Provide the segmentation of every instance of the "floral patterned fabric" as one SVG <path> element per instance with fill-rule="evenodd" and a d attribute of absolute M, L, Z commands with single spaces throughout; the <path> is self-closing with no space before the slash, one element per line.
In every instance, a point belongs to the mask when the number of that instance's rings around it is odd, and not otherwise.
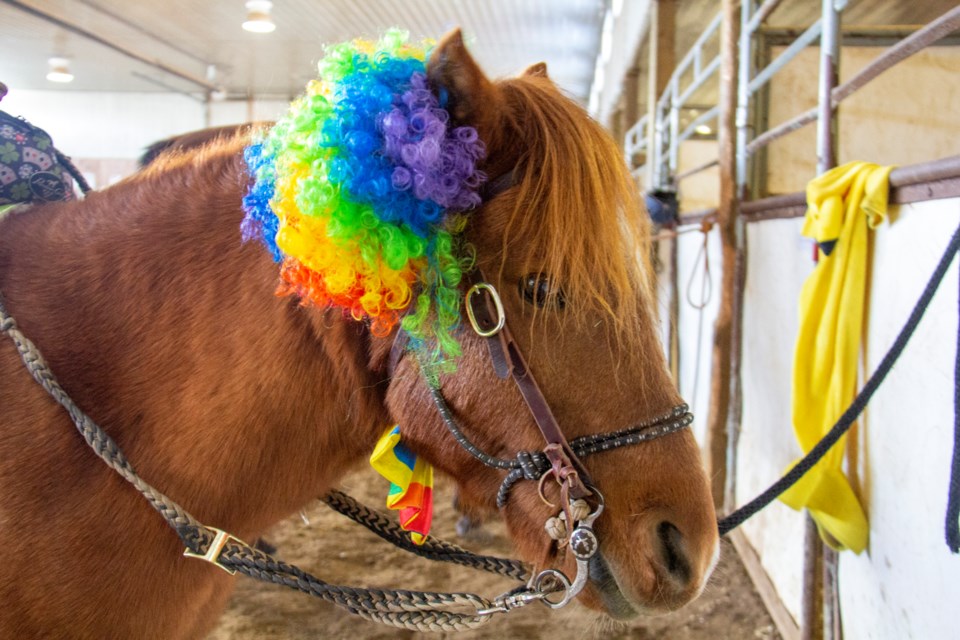
<path fill-rule="evenodd" d="M 51 138 L 46 132 L 21 119 L 0 111 L 0 206 L 12 204 L 44 202 L 74 199 L 72 178 L 58 160 Z"/>

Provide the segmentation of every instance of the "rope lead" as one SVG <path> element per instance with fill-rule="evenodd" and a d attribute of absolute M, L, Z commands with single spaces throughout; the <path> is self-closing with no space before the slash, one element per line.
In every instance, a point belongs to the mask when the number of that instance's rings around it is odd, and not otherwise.
<path fill-rule="evenodd" d="M 960 247 L 960 227 L 953 235 L 942 257 L 902 330 L 874 373 L 866 383 L 851 405 L 831 429 L 804 458 L 785 475 L 757 497 L 718 522 L 719 535 L 725 535 L 764 508 L 794 484 L 827 453 L 832 446 L 846 433 L 863 410 L 902 353 L 922 318 Z M 960 333 L 958 333 L 958 349 L 955 373 L 954 448 L 946 521 L 946 543 L 953 553 L 960 552 L 960 471 Z"/>
<path fill-rule="evenodd" d="M 945 532 L 946 544 L 954 554 L 960 553 L 960 327 L 958 327 L 955 367 L 954 414 L 954 439 L 950 481 L 945 523 Z M 958 309 L 958 322 L 960 322 L 960 309 Z M 957 300 L 960 302 L 960 295 Z"/>

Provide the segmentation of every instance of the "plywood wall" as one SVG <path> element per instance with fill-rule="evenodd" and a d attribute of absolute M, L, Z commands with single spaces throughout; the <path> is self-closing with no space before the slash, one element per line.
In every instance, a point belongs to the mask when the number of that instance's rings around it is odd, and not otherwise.
<path fill-rule="evenodd" d="M 933 47 L 922 51 L 889 70 L 842 103 L 839 112 L 839 163 L 861 160 L 882 164 L 903 165 L 924 162 L 960 153 L 960 47 Z M 771 82 L 769 113 L 771 128 L 817 105 L 818 49 L 809 47 L 782 70 Z M 802 190 L 816 172 L 816 128 L 814 124 L 772 143 L 769 148 L 768 169 L 768 191 L 772 194 L 790 193 Z M 841 53 L 841 81 L 847 80 L 882 52 L 882 48 L 847 47 Z"/>

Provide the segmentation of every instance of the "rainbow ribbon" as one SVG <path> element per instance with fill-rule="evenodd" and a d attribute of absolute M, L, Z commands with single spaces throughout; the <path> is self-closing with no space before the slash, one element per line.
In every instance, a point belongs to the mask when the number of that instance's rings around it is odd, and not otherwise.
<path fill-rule="evenodd" d="M 402 444 L 399 425 L 388 429 L 378 441 L 370 458 L 370 465 L 391 483 L 386 502 L 388 508 L 399 511 L 400 526 L 403 530 L 411 532 L 411 538 L 414 543 L 420 545 L 425 541 L 429 533 L 432 520 L 433 504 L 433 467 Z"/>

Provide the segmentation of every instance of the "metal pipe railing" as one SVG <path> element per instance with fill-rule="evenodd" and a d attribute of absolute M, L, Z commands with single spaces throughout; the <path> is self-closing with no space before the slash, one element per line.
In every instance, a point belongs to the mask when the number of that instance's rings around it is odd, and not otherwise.
<path fill-rule="evenodd" d="M 836 124 L 831 96 L 833 89 L 838 85 L 840 46 L 840 20 L 841 12 L 846 4 L 846 0 L 822 0 L 822 20 L 823 25 L 820 50 L 820 68 L 818 86 L 818 132 L 817 139 L 818 175 L 836 166 L 836 154 L 835 143 Z"/>
<path fill-rule="evenodd" d="M 648 112 L 647 116 L 631 126 L 624 137 L 624 152 L 629 163 L 635 154 L 645 151 L 647 172 L 648 188 L 667 188 L 672 182 L 672 177 L 676 172 L 679 160 L 679 143 L 693 135 L 696 127 L 715 116 L 715 110 L 708 110 L 708 117 L 700 116 L 694 125 L 688 125 L 681 131 L 681 111 L 690 100 L 720 68 L 720 55 L 715 56 L 705 63 L 704 49 L 708 41 L 719 32 L 722 17 L 719 13 L 702 32 L 688 52 L 676 67 L 667 84 L 666 90 Z M 693 78 L 690 83 L 681 89 L 681 80 L 691 70 Z M 639 138 L 645 134 L 646 141 L 641 143 Z"/>
<path fill-rule="evenodd" d="M 678 183 L 688 178 L 719 165 L 719 159 L 714 159 L 675 175 L 674 182 Z"/>
<path fill-rule="evenodd" d="M 752 17 L 745 23 L 741 23 L 746 27 L 745 31 L 752 34 L 758 30 L 763 23 L 781 4 L 782 0 L 767 0 L 764 4 L 759 7 Z"/>
<path fill-rule="evenodd" d="M 678 137 L 681 142 L 691 137 L 696 131 L 698 127 L 712 120 L 716 119 L 719 113 L 719 106 L 714 106 L 697 117 L 680 133 Z"/>
<path fill-rule="evenodd" d="M 814 122 L 823 114 L 834 111 L 840 103 L 890 68 L 915 53 L 960 30 L 960 6 L 954 8 L 887 49 L 848 81 L 829 90 L 829 103 L 821 97 L 818 106 L 754 137 L 750 117 L 752 96 L 765 85 L 797 54 L 819 37 L 823 38 L 823 18 L 800 34 L 776 59 L 754 76 L 752 50 L 756 34 L 763 29 L 763 22 L 781 4 L 782 0 L 767 0 L 758 6 L 757 0 L 742 0 L 737 102 L 735 120 L 737 132 L 736 157 L 736 172 L 738 191 L 744 194 L 749 176 L 748 168 L 752 155 L 775 140 Z M 676 175 L 680 143 L 694 136 L 697 127 L 715 118 L 719 109 L 714 107 L 701 114 L 680 130 L 683 107 L 718 69 L 719 57 L 704 63 L 703 48 L 719 27 L 721 16 L 717 15 L 708 25 L 672 75 L 665 91 L 644 117 L 630 128 L 624 138 L 625 153 L 629 161 L 638 154 L 646 154 L 647 187 L 663 189 L 712 165 L 708 163 Z M 832 136 L 829 141 L 825 132 L 818 134 L 818 158 L 830 157 L 834 154 Z M 839 52 L 839 31 L 824 43 L 825 49 L 833 52 L 834 61 Z M 680 84 L 683 74 L 693 70 L 693 81 L 681 91 Z M 839 13 L 847 4 L 846 0 L 834 0 L 828 4 Z M 836 71 L 820 73 L 831 73 L 836 83 Z"/>
<path fill-rule="evenodd" d="M 749 91 L 751 95 L 769 82 L 772 78 L 776 74 L 799 54 L 803 50 L 809 46 L 820 37 L 822 29 L 822 21 L 818 20 L 804 32 L 775 59 L 749 82 Z"/>
<path fill-rule="evenodd" d="M 722 15 L 718 13 L 712 21 L 708 25 L 694 43 L 689 51 L 677 66 L 671 79 L 679 79 L 690 67 L 701 53 L 707 41 L 718 32 L 722 19 Z"/>
<path fill-rule="evenodd" d="M 836 108 L 840 103 L 877 77 L 903 60 L 953 33 L 960 30 L 960 5 L 887 49 L 849 80 L 831 91 L 831 107 Z M 746 151 L 751 154 L 774 141 L 817 120 L 818 108 L 817 106 L 763 133 L 747 145 Z"/>
<path fill-rule="evenodd" d="M 647 126 L 649 121 L 649 117 L 645 115 L 624 134 L 624 153 L 628 165 L 632 167 L 632 160 L 633 156 L 639 153 L 647 151 L 648 141 L 648 133 Z"/>

